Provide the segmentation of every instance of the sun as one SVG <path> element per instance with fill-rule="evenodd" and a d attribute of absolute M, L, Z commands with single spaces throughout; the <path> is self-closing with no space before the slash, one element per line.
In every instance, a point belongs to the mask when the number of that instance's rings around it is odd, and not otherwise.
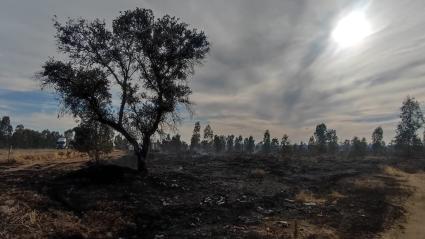
<path fill-rule="evenodd" d="M 370 25 L 363 11 L 355 11 L 344 17 L 338 22 L 335 28 L 332 33 L 332 37 L 339 46 L 344 48 L 352 46 L 357 44 L 361 42 L 366 38 L 372 33 Z"/>

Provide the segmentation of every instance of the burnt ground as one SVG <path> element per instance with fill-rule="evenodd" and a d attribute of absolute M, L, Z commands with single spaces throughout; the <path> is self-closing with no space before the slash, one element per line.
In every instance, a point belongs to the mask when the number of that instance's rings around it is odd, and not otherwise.
<path fill-rule="evenodd" d="M 384 172 L 389 165 L 401 168 L 410 164 L 376 158 L 344 160 L 324 157 L 309 159 L 286 159 L 268 156 L 183 156 L 155 155 L 149 162 L 150 173 L 147 178 L 140 177 L 136 171 L 114 165 L 88 166 L 85 161 L 31 164 L 25 167 L 18 164 L 6 164 L 0 166 L 0 238 L 217 238 L 373 238 L 398 220 L 402 220 L 404 211 L 400 204 L 410 193 L 400 179 Z M 416 165 L 411 170 L 423 167 Z"/>

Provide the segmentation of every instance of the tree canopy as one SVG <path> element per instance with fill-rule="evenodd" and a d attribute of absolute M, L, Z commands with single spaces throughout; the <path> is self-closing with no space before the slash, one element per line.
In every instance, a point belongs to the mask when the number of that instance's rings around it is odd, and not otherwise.
<path fill-rule="evenodd" d="M 174 125 L 180 119 L 177 107 L 182 106 L 190 107 L 189 96 L 192 92 L 188 84 L 188 79 L 194 72 L 194 67 L 202 62 L 209 50 L 209 43 L 204 32 L 189 28 L 187 24 L 182 22 L 177 18 L 166 15 L 156 20 L 151 10 L 138 8 L 134 10 L 123 11 L 112 23 L 112 29 L 109 29 L 104 21 L 97 19 L 90 21 L 81 18 L 77 19 L 70 19 L 63 24 L 55 19 L 56 37 L 58 50 L 66 56 L 66 60 L 59 60 L 52 58 L 43 65 L 43 69 L 38 76 L 41 81 L 43 87 L 49 87 L 56 92 L 60 100 L 62 113 L 69 113 L 84 120 L 93 120 L 108 125 L 125 137 L 134 148 L 138 161 L 138 167 L 140 171 L 147 172 L 144 160 L 147 155 L 151 136 L 161 128 Z"/>
<path fill-rule="evenodd" d="M 404 101 L 401 108 L 400 121 L 397 127 L 395 140 L 397 148 L 404 153 L 408 154 L 412 153 L 412 148 L 421 142 L 417 134 L 417 130 L 421 128 L 424 122 L 424 117 L 422 112 L 418 101 L 414 98 L 408 96 Z"/>

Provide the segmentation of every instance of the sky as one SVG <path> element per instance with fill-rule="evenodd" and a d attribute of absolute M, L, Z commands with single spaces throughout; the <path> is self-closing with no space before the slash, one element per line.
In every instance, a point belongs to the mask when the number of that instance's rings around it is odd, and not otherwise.
<path fill-rule="evenodd" d="M 66 115 L 58 118 L 58 103 L 52 92 L 42 91 L 34 76 L 49 57 L 59 57 L 55 43 L 52 19 L 55 14 L 62 23 L 69 17 L 100 18 L 110 23 L 121 11 L 137 8 L 151 8 L 158 18 L 166 14 L 178 17 L 190 26 L 205 31 L 211 44 L 211 50 L 203 66 L 198 66 L 190 82 L 193 92 L 191 99 L 194 103 L 192 116 L 186 114 L 178 130 L 185 140 L 189 139 L 195 121 L 200 121 L 202 126 L 210 124 L 216 134 L 252 135 L 260 141 L 265 130 L 269 128 L 273 137 L 281 138 L 286 132 L 293 142 L 306 141 L 312 135 L 316 125 L 323 122 L 330 128 L 335 129 L 341 141 L 354 136 L 366 137 L 370 142 L 370 136 L 374 128 L 382 125 L 387 142 L 393 138 L 402 101 L 409 95 L 424 103 L 425 75 L 425 0 L 412 1 L 318 0 L 153 0 L 36 0 L 0 0 L 0 115 L 10 115 L 13 125 L 23 124 L 28 128 L 41 130 L 45 128 L 62 131 L 76 126 L 75 119 Z M 362 12 L 370 28 L 369 35 L 354 45 L 344 46 L 333 38 L 333 34 L 340 21 L 354 12 Z M 356 30 L 346 26 L 343 34 L 352 34 Z"/>

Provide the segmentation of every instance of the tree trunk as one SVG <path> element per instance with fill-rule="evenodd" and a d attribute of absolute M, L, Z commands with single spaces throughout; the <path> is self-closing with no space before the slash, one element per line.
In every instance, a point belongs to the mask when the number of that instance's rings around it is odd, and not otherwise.
<path fill-rule="evenodd" d="M 144 158 L 143 155 L 142 150 L 139 150 L 139 151 L 135 153 L 137 158 L 137 170 L 143 175 L 147 175 L 148 172 L 145 161 L 146 159 L 146 155 Z"/>
<path fill-rule="evenodd" d="M 144 137 L 143 140 L 141 149 L 139 145 L 134 146 L 135 156 L 136 154 L 137 160 L 137 170 L 143 175 L 147 175 L 148 172 L 146 164 L 147 155 L 148 155 L 150 141 L 150 137 Z"/>
<path fill-rule="evenodd" d="M 10 162 L 10 156 L 12 148 L 12 145 L 9 145 L 8 156 L 8 157 L 7 161 Z"/>

